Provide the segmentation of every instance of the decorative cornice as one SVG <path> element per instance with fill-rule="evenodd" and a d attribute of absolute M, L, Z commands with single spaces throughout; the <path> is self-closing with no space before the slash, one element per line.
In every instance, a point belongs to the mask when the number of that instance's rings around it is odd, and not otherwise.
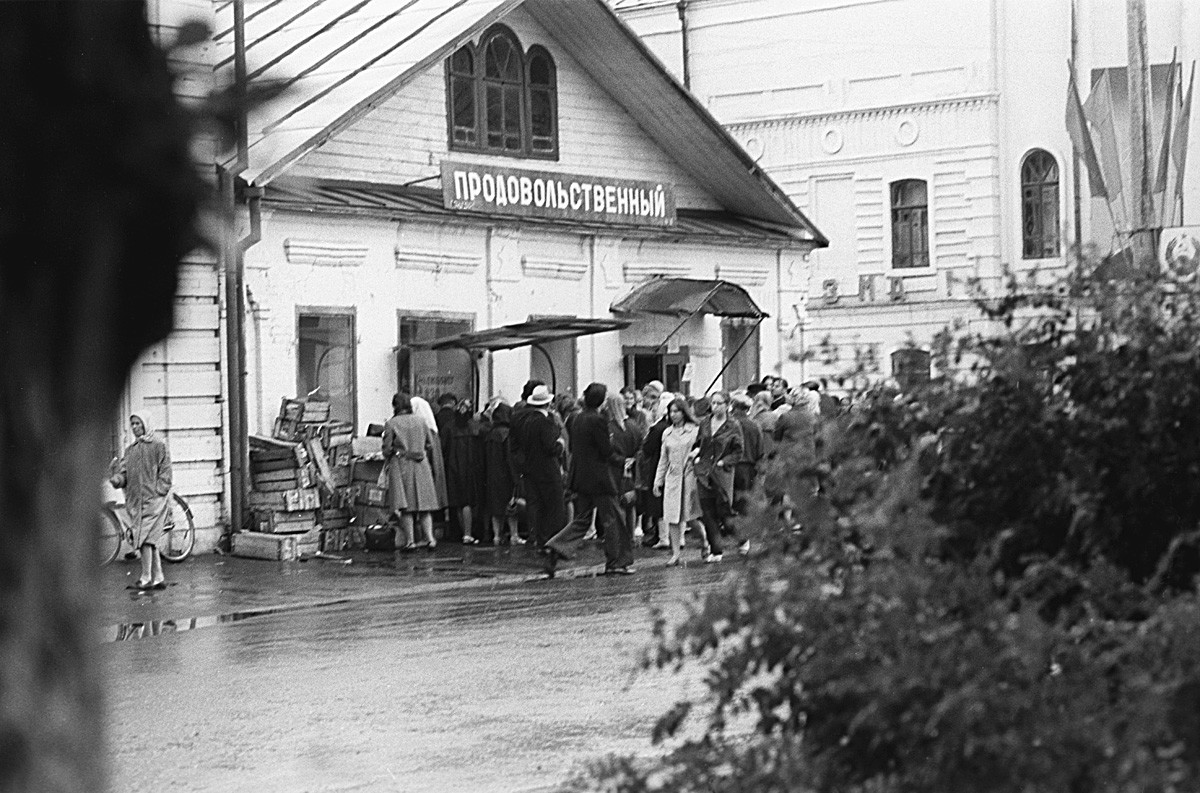
<path fill-rule="evenodd" d="M 292 264 L 302 264 L 332 266 L 358 266 L 364 263 L 368 250 L 368 246 L 349 243 L 319 241 L 287 238 L 283 244 L 286 260 Z"/>
<path fill-rule="evenodd" d="M 395 264 L 397 268 L 439 273 L 469 273 L 475 270 L 481 262 L 481 257 L 473 254 L 464 254 L 403 248 L 397 247 L 395 251 Z"/>
<path fill-rule="evenodd" d="M 746 286 L 761 286 L 766 283 L 769 273 L 769 268 L 749 265 L 718 264 L 717 269 L 717 275 L 719 279 L 731 281 Z"/>
<path fill-rule="evenodd" d="M 725 125 L 731 133 L 765 127 L 811 124 L 865 117 L 880 117 L 917 112 L 936 112 L 977 105 L 998 104 L 999 94 L 989 92 L 935 100 L 927 100 L 870 107 L 808 113 L 788 113 L 734 121 Z"/>
<path fill-rule="evenodd" d="M 522 256 L 521 260 L 523 273 L 529 276 L 570 280 L 580 280 L 587 273 L 589 265 L 587 261 L 542 259 Z"/>
<path fill-rule="evenodd" d="M 626 283 L 639 283 L 655 276 L 674 277 L 688 277 L 691 273 L 691 266 L 685 263 L 671 264 L 655 263 L 625 262 L 623 266 L 623 276 Z"/>

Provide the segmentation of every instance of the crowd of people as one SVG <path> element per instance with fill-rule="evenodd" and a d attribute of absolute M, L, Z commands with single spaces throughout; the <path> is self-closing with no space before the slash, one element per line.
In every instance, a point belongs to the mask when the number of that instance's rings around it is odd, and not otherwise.
<path fill-rule="evenodd" d="M 842 406 L 814 380 L 792 389 L 783 378 L 769 376 L 736 392 L 717 391 L 696 399 L 668 392 L 660 381 L 612 393 L 604 383 L 588 384 L 580 398 L 553 394 L 543 381 L 529 380 L 515 405 L 497 397 L 478 412 L 470 400 L 443 393 L 434 407 L 425 399 L 400 392 L 393 399 L 394 416 L 384 425 L 383 442 L 392 523 L 400 551 L 436 548 L 432 516 L 445 510 L 464 545 L 533 545 L 543 556 L 546 573 L 553 576 L 559 561 L 575 558 L 584 543 L 596 538 L 604 548 L 607 574 L 633 574 L 634 543 L 670 552 L 669 565 L 682 562 L 686 532 L 694 529 L 704 562 L 721 562 L 728 547 L 747 554 L 750 542 L 738 538 L 735 517 L 743 512 L 764 460 L 779 441 L 814 446 L 818 418 L 835 414 Z"/>

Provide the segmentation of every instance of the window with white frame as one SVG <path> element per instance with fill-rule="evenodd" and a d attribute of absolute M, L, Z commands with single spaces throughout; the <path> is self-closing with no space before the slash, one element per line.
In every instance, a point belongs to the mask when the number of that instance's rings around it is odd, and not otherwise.
<path fill-rule="evenodd" d="M 909 268 L 928 267 L 930 263 L 928 235 L 928 202 L 927 185 L 924 180 L 909 179 L 891 183 L 892 268 Z"/>

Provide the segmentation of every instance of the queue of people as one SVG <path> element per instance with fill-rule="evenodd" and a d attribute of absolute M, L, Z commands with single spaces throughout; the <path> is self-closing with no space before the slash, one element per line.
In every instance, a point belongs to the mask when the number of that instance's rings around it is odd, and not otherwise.
<path fill-rule="evenodd" d="M 670 550 L 669 566 L 682 562 L 686 532 L 695 530 L 704 562 L 720 562 L 729 546 L 748 554 L 750 544 L 737 536 L 735 516 L 744 514 L 763 462 L 776 444 L 784 441 L 814 448 L 819 417 L 839 408 L 813 381 L 792 389 L 783 378 L 769 377 L 733 393 L 718 391 L 696 400 L 668 392 L 660 381 L 652 381 L 639 390 L 628 387 L 612 393 L 602 382 L 588 385 L 581 399 L 551 393 L 543 381 L 529 380 L 515 406 L 496 398 L 477 414 L 470 400 L 443 393 L 435 413 L 425 400 L 400 393 L 393 399 L 394 417 L 385 424 L 383 443 L 392 518 L 400 550 L 436 547 L 432 515 L 445 509 L 459 528 L 463 545 L 533 545 L 544 557 L 544 569 L 552 577 L 559 561 L 575 558 L 583 544 L 594 537 L 604 547 L 607 574 L 633 574 L 633 542 L 639 535 L 645 548 Z"/>

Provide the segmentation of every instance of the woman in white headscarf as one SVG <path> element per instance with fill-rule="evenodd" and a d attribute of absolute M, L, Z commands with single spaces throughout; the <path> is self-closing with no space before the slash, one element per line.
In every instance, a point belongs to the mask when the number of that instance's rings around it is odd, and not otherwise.
<path fill-rule="evenodd" d="M 172 470 L 170 457 L 165 443 L 154 433 L 149 430 L 141 416 L 133 415 L 130 419 L 130 425 L 134 438 L 110 479 L 112 486 L 125 489 L 125 509 L 129 518 L 135 546 L 140 549 L 142 571 L 135 587 L 140 590 L 166 589 L 159 550 L 170 516 L 169 498 L 172 485 Z"/>

